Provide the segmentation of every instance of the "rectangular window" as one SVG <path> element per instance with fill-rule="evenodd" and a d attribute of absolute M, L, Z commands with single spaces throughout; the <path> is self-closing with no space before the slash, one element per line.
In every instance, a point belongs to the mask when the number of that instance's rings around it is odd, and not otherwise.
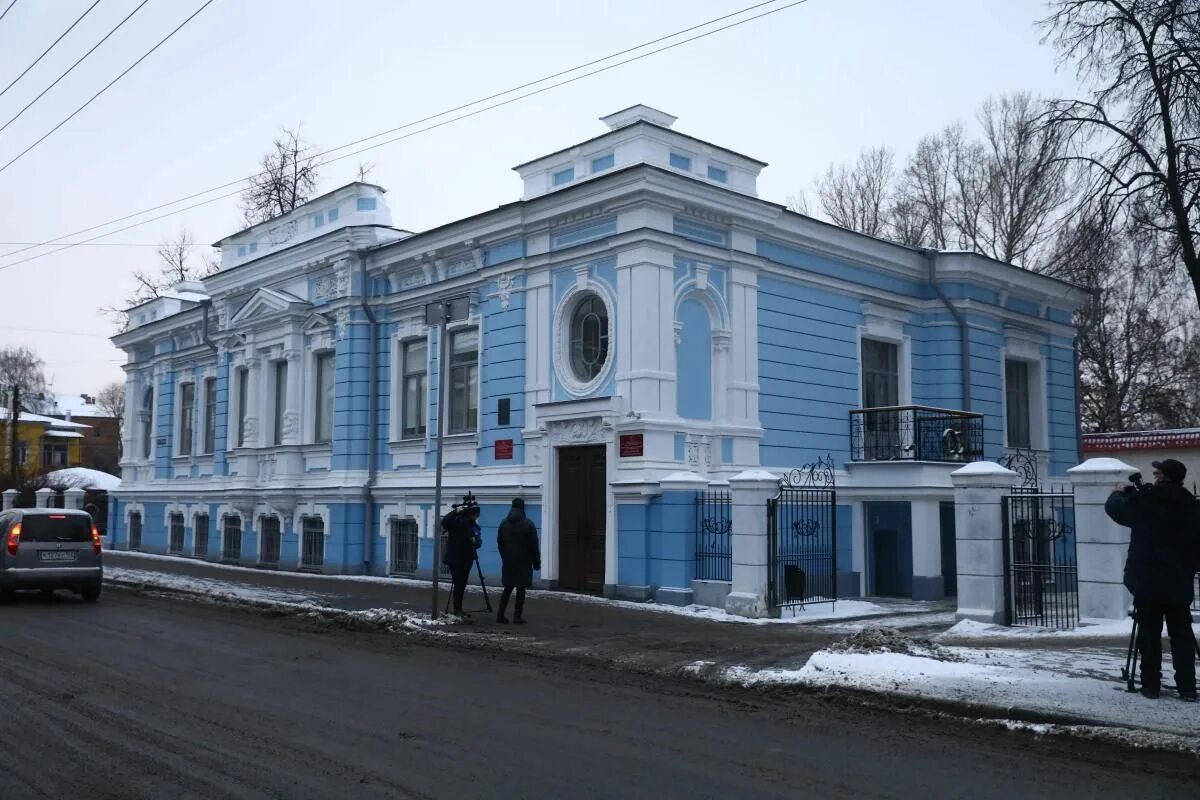
<path fill-rule="evenodd" d="M 248 395 L 249 381 L 249 372 L 248 368 L 243 367 L 237 370 L 237 392 L 238 402 L 237 441 L 238 448 L 246 446 L 246 423 L 249 412 L 249 399 Z"/>
<path fill-rule="evenodd" d="M 720 182 L 726 183 L 728 177 L 726 169 L 710 165 L 707 170 L 709 179 Z"/>
<path fill-rule="evenodd" d="M 250 254 L 256 254 L 258 247 L 258 242 L 251 242 L 249 246 L 248 250 Z"/>
<path fill-rule="evenodd" d="M 186 383 L 180 385 L 180 422 L 179 455 L 191 455 L 193 450 L 193 442 L 195 407 L 195 388 L 193 383 Z"/>
<path fill-rule="evenodd" d="M 18 465 L 23 467 L 27 464 L 28 458 L 28 443 L 21 441 L 17 443 L 16 456 Z"/>
<path fill-rule="evenodd" d="M 427 340 L 416 340 L 403 343 L 402 362 L 402 426 L 401 434 L 402 438 L 414 438 L 423 437 L 426 433 L 427 393 Z"/>
<path fill-rule="evenodd" d="M 885 408 L 899 405 L 899 349 L 898 344 L 868 339 L 863 339 L 861 344 L 863 408 Z"/>
<path fill-rule="evenodd" d="M 247 255 L 248 249 L 245 245 L 238 245 L 238 256 L 243 257 Z"/>
<path fill-rule="evenodd" d="M 671 152 L 670 157 L 670 166 L 683 171 L 690 172 L 692 161 L 690 157 L 675 152 Z"/>
<path fill-rule="evenodd" d="M 43 443 L 42 465 L 48 467 L 66 467 L 68 464 L 68 448 L 66 444 L 56 443 Z"/>
<path fill-rule="evenodd" d="M 302 553 L 301 568 L 318 569 L 323 566 L 323 561 L 325 540 L 323 519 L 319 517 L 305 517 L 302 521 Z"/>
<path fill-rule="evenodd" d="M 224 517 L 224 528 L 222 540 L 222 559 L 228 561 L 239 561 L 241 557 L 242 543 L 242 530 L 241 517 L 231 515 Z"/>
<path fill-rule="evenodd" d="M 332 223 L 338 220 L 339 214 L 339 208 L 333 208 L 328 210 L 328 222 Z"/>
<path fill-rule="evenodd" d="M 328 443 L 332 442 L 333 426 L 334 398 L 334 352 L 327 351 L 316 355 L 316 378 L 315 427 L 315 438 L 317 443 Z"/>
<path fill-rule="evenodd" d="M 274 516 L 260 518 L 259 525 L 261 542 L 260 549 L 260 562 L 269 565 L 279 564 L 281 549 L 281 526 L 279 518 Z"/>
<path fill-rule="evenodd" d="M 197 514 L 194 518 L 194 543 L 193 552 L 194 556 L 201 558 L 206 558 L 208 554 L 209 544 L 209 529 L 210 523 L 208 514 Z"/>
<path fill-rule="evenodd" d="M 1032 447 L 1031 428 L 1029 362 L 1005 359 L 1005 391 L 1007 434 L 1007 446 L 1017 448 L 1028 448 Z"/>
<path fill-rule="evenodd" d="M 140 512 L 134 512 L 129 515 L 128 532 L 128 547 L 132 550 L 137 550 L 141 548 L 142 540 L 142 516 Z"/>
<path fill-rule="evenodd" d="M 391 555 L 389 567 L 390 572 L 396 574 L 412 574 L 416 572 L 418 564 L 419 548 L 419 541 L 416 521 L 412 519 L 392 519 L 390 523 L 391 543 Z"/>
<path fill-rule="evenodd" d="M 184 526 L 184 515 L 180 513 L 172 513 L 169 518 L 169 553 L 175 555 L 182 555 L 184 550 L 185 531 Z"/>
<path fill-rule="evenodd" d="M 375 211 L 377 207 L 377 202 L 375 198 L 357 198 L 356 203 L 356 207 L 358 211 Z"/>
<path fill-rule="evenodd" d="M 477 429 L 478 409 L 477 405 L 478 387 L 478 348 L 479 334 L 478 329 L 473 328 L 453 332 L 450 339 L 449 378 L 449 430 L 450 434 L 473 432 Z"/>
<path fill-rule="evenodd" d="M 217 383 L 215 378 L 207 378 L 204 384 L 204 429 L 203 454 L 213 454 L 215 447 L 215 431 L 217 408 Z"/>
<path fill-rule="evenodd" d="M 320 227 L 324 225 L 325 221 L 325 216 L 323 212 L 318 212 L 313 215 L 313 221 L 314 227 Z"/>
<path fill-rule="evenodd" d="M 574 167 L 570 167 L 553 173 L 552 180 L 554 186 L 559 186 L 571 182 L 574 178 Z"/>
<path fill-rule="evenodd" d="M 609 154 L 591 160 L 591 172 L 596 173 L 612 168 L 615 162 L 614 154 Z"/>
<path fill-rule="evenodd" d="M 273 444 L 278 445 L 283 444 L 284 434 L 284 418 L 286 411 L 286 401 L 288 374 L 288 363 L 284 361 L 275 362 L 274 391 Z"/>

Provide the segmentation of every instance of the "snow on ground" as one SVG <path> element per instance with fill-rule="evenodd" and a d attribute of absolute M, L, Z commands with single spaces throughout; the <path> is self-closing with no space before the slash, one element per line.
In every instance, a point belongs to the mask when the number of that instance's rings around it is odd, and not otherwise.
<path fill-rule="evenodd" d="M 680 607 L 650 602 L 638 602 L 614 600 L 598 596 L 543 590 L 531 590 L 529 595 L 549 597 L 565 602 L 600 603 L 611 606 L 687 617 L 725 623 L 758 625 L 795 624 L 888 615 L 900 613 L 908 614 L 926 611 L 922 622 L 912 621 L 912 626 L 931 624 L 926 606 L 917 603 L 882 606 L 871 602 L 859 600 L 840 600 L 835 604 L 824 603 L 784 609 L 780 618 L 750 619 L 727 614 L 723 609 L 694 605 Z M 328 575 L 287 571 L 288 578 L 310 579 L 317 582 L 324 581 L 328 584 L 321 589 L 336 595 L 336 583 L 367 583 L 428 588 L 431 581 L 407 578 L 349 575 Z M 121 551 L 120 556 L 152 561 L 185 562 L 200 568 L 233 575 L 250 573 L 261 577 L 262 571 L 253 568 L 157 554 Z M 477 584 L 468 585 L 468 590 L 477 593 L 481 591 Z M 489 591 L 496 591 L 499 587 L 489 586 Z"/>
<path fill-rule="evenodd" d="M 843 643 L 814 654 L 800 670 L 782 668 L 759 670 L 737 667 L 726 669 L 724 679 L 745 686 L 793 684 L 817 688 L 843 688 L 934 700 L 970 703 L 1000 710 L 1063 716 L 1105 725 L 1125 726 L 1194 737 L 1200 729 L 1200 705 L 1181 702 L 1171 691 L 1155 702 L 1127 692 L 1119 676 L 1125 653 L 1118 648 L 1022 649 L 989 649 L 950 647 L 914 640 L 907 652 L 896 652 L 894 643 L 885 640 L 880 649 L 863 649 Z M 890 632 L 884 640 L 903 635 Z"/>
<path fill-rule="evenodd" d="M 949 640 L 955 639 L 968 640 L 999 639 L 1010 640 L 1096 639 L 1104 638 L 1129 640 L 1133 620 L 1127 619 L 1117 621 L 1109 620 L 1083 621 L 1079 627 L 1072 629 L 1055 629 L 1028 627 L 1011 627 L 982 623 L 970 620 L 962 620 L 940 635 L 938 639 Z M 1200 624 L 1196 624 L 1193 629 L 1200 633 Z"/>

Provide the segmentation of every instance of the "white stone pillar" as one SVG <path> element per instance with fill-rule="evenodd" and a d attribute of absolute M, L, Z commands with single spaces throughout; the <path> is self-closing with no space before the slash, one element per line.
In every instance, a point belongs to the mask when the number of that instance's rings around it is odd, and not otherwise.
<path fill-rule="evenodd" d="M 911 542 L 913 571 L 912 596 L 913 600 L 941 600 L 944 596 L 944 586 L 941 559 L 940 505 L 938 500 L 914 499 L 911 503 Z"/>
<path fill-rule="evenodd" d="M 246 398 L 239 398 L 239 403 L 245 403 L 245 415 L 243 447 L 252 448 L 260 446 L 260 426 L 259 422 L 262 417 L 261 412 L 261 385 L 263 378 L 262 359 L 252 355 L 247 355 L 243 361 L 243 365 L 247 368 Z M 233 423 L 236 433 L 236 419 Z"/>
<path fill-rule="evenodd" d="M 124 404 L 121 422 L 121 456 L 120 461 L 122 465 L 141 456 L 140 452 L 134 452 L 137 444 L 137 436 L 140 429 L 139 421 L 140 415 L 140 400 L 137 389 L 137 378 L 135 374 L 127 371 L 124 394 Z"/>
<path fill-rule="evenodd" d="M 1004 623 L 1005 611 L 1003 532 L 1003 504 L 1018 478 L 1016 473 L 995 463 L 981 461 L 969 464 L 950 474 L 955 490 L 957 582 L 958 600 L 957 618 L 996 624 Z"/>
<path fill-rule="evenodd" d="M 1128 483 L 1128 477 L 1137 470 L 1116 458 L 1093 458 L 1067 471 L 1073 485 L 1080 619 L 1118 620 L 1126 618 L 1131 606 L 1131 596 L 1123 584 L 1123 572 L 1130 539 L 1130 529 L 1113 522 L 1106 514 L 1104 506 L 1115 485 Z"/>
<path fill-rule="evenodd" d="M 69 488 L 64 491 L 64 507 L 67 509 L 82 510 L 85 496 L 85 491 L 80 488 Z"/>
<path fill-rule="evenodd" d="M 2 492 L 2 498 L 3 496 L 2 510 L 9 510 L 15 508 L 16 500 L 19 492 L 15 489 L 9 489 Z"/>
<path fill-rule="evenodd" d="M 43 488 L 38 490 L 35 492 L 36 498 L 36 508 L 47 508 L 51 507 L 55 491 L 49 488 Z"/>
<path fill-rule="evenodd" d="M 726 600 L 726 613 L 745 617 L 760 618 L 778 614 L 778 609 L 769 609 L 767 601 L 769 566 L 768 561 L 768 530 L 767 501 L 779 493 L 779 478 L 766 471 L 745 471 L 730 479 L 732 507 L 732 578 L 731 591 Z"/>
<path fill-rule="evenodd" d="M 301 440 L 300 431 L 300 416 L 299 411 L 301 399 L 302 369 L 301 354 L 299 350 L 287 350 L 284 354 L 287 364 L 287 381 L 285 403 L 285 410 L 282 429 L 284 444 L 299 444 Z"/>

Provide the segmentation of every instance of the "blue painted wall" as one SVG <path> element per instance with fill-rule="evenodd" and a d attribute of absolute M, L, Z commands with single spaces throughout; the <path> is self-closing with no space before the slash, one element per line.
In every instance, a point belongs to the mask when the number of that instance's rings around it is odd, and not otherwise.
<path fill-rule="evenodd" d="M 332 468 L 336 470 L 355 469 L 366 469 L 368 438 L 367 421 L 368 404 L 369 346 L 368 334 L 369 326 L 362 324 L 349 324 L 335 348 L 335 383 L 334 440 L 332 450 Z M 354 311 L 352 319 L 360 319 L 362 311 Z"/>
<path fill-rule="evenodd" d="M 696 299 L 688 299 L 681 304 L 678 313 L 678 321 L 682 326 L 680 342 L 677 348 L 677 411 L 680 417 L 710 421 L 712 417 L 712 335 L 709 311 Z"/>
<path fill-rule="evenodd" d="M 517 291 L 509 296 L 507 309 L 503 308 L 499 297 L 491 297 L 482 303 L 484 345 L 480 370 L 481 380 L 480 417 L 481 433 L 478 460 L 480 465 L 519 464 L 525 462 L 521 432 L 525 424 L 526 328 L 525 292 Z M 513 440 L 513 458 L 497 461 L 494 457 L 496 440 Z M 510 414 L 508 424 L 501 428 L 498 419 L 498 403 L 503 398 L 509 398 Z M 524 287 L 524 280 L 523 276 L 515 280 L 514 288 Z M 498 288 L 493 285 L 488 293 Z"/>
<path fill-rule="evenodd" d="M 1005 341 L 999 322 L 988 318 L 968 314 L 971 355 L 971 377 L 972 411 L 984 414 L 984 456 L 986 460 L 995 461 L 1003 457 L 1003 418 L 1004 410 L 1003 385 L 1003 366 L 1001 354 Z"/>
<path fill-rule="evenodd" d="M 1051 474 L 1063 475 L 1067 469 L 1079 463 L 1078 438 L 1076 415 L 1078 404 L 1076 393 L 1073 344 L 1070 339 L 1050 336 L 1050 344 L 1043 348 L 1046 370 L 1047 409 L 1049 440 L 1051 455 Z"/>
<path fill-rule="evenodd" d="M 760 418 L 765 432 L 759 449 L 763 466 L 789 467 L 830 453 L 838 464 L 850 460 L 849 411 L 858 405 L 859 372 L 856 339 L 861 317 L 858 300 L 775 278 L 762 277 L 759 282 L 758 307 Z"/>
<path fill-rule="evenodd" d="M 912 324 L 905 326 L 905 332 L 910 338 L 912 353 L 912 397 L 914 404 L 953 409 L 963 409 L 961 383 L 961 344 L 959 326 L 948 312 L 915 315 Z"/>
<path fill-rule="evenodd" d="M 173 429 L 175 400 L 175 371 L 167 371 L 159 382 L 155 395 L 158 413 L 155 449 L 155 479 L 171 479 L 171 458 L 174 453 Z"/>

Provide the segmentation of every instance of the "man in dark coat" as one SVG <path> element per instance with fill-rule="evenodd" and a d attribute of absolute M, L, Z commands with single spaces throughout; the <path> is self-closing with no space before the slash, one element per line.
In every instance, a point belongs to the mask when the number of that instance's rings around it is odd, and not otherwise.
<path fill-rule="evenodd" d="M 1139 490 L 1133 486 L 1118 486 L 1106 502 L 1105 511 L 1116 523 L 1132 528 L 1123 583 L 1133 596 L 1139 631 L 1137 645 L 1141 655 L 1142 694 L 1150 699 L 1159 697 L 1161 680 L 1161 640 L 1164 618 L 1169 634 L 1177 688 L 1182 699 L 1196 702 L 1195 644 L 1189 607 L 1194 599 L 1194 575 L 1200 567 L 1200 504 L 1183 485 L 1187 467 L 1174 459 L 1153 462 L 1155 483 Z"/>
<path fill-rule="evenodd" d="M 471 568 L 474 563 L 477 549 L 481 543 L 477 534 L 477 521 L 480 511 L 479 506 L 469 501 L 467 504 L 444 517 L 441 525 L 446 532 L 446 547 L 442 562 L 450 569 L 452 584 L 453 614 L 462 617 L 470 617 L 463 610 L 463 599 Z"/>
<path fill-rule="evenodd" d="M 508 623 L 505 614 L 510 597 L 515 589 L 516 593 L 514 624 L 524 624 L 523 612 L 526 589 L 532 585 L 533 571 L 541 568 L 539 543 L 535 526 L 525 515 L 523 499 L 517 498 L 512 501 L 512 508 L 499 527 L 497 541 L 502 561 L 502 576 L 503 590 L 498 609 L 497 623 Z"/>

